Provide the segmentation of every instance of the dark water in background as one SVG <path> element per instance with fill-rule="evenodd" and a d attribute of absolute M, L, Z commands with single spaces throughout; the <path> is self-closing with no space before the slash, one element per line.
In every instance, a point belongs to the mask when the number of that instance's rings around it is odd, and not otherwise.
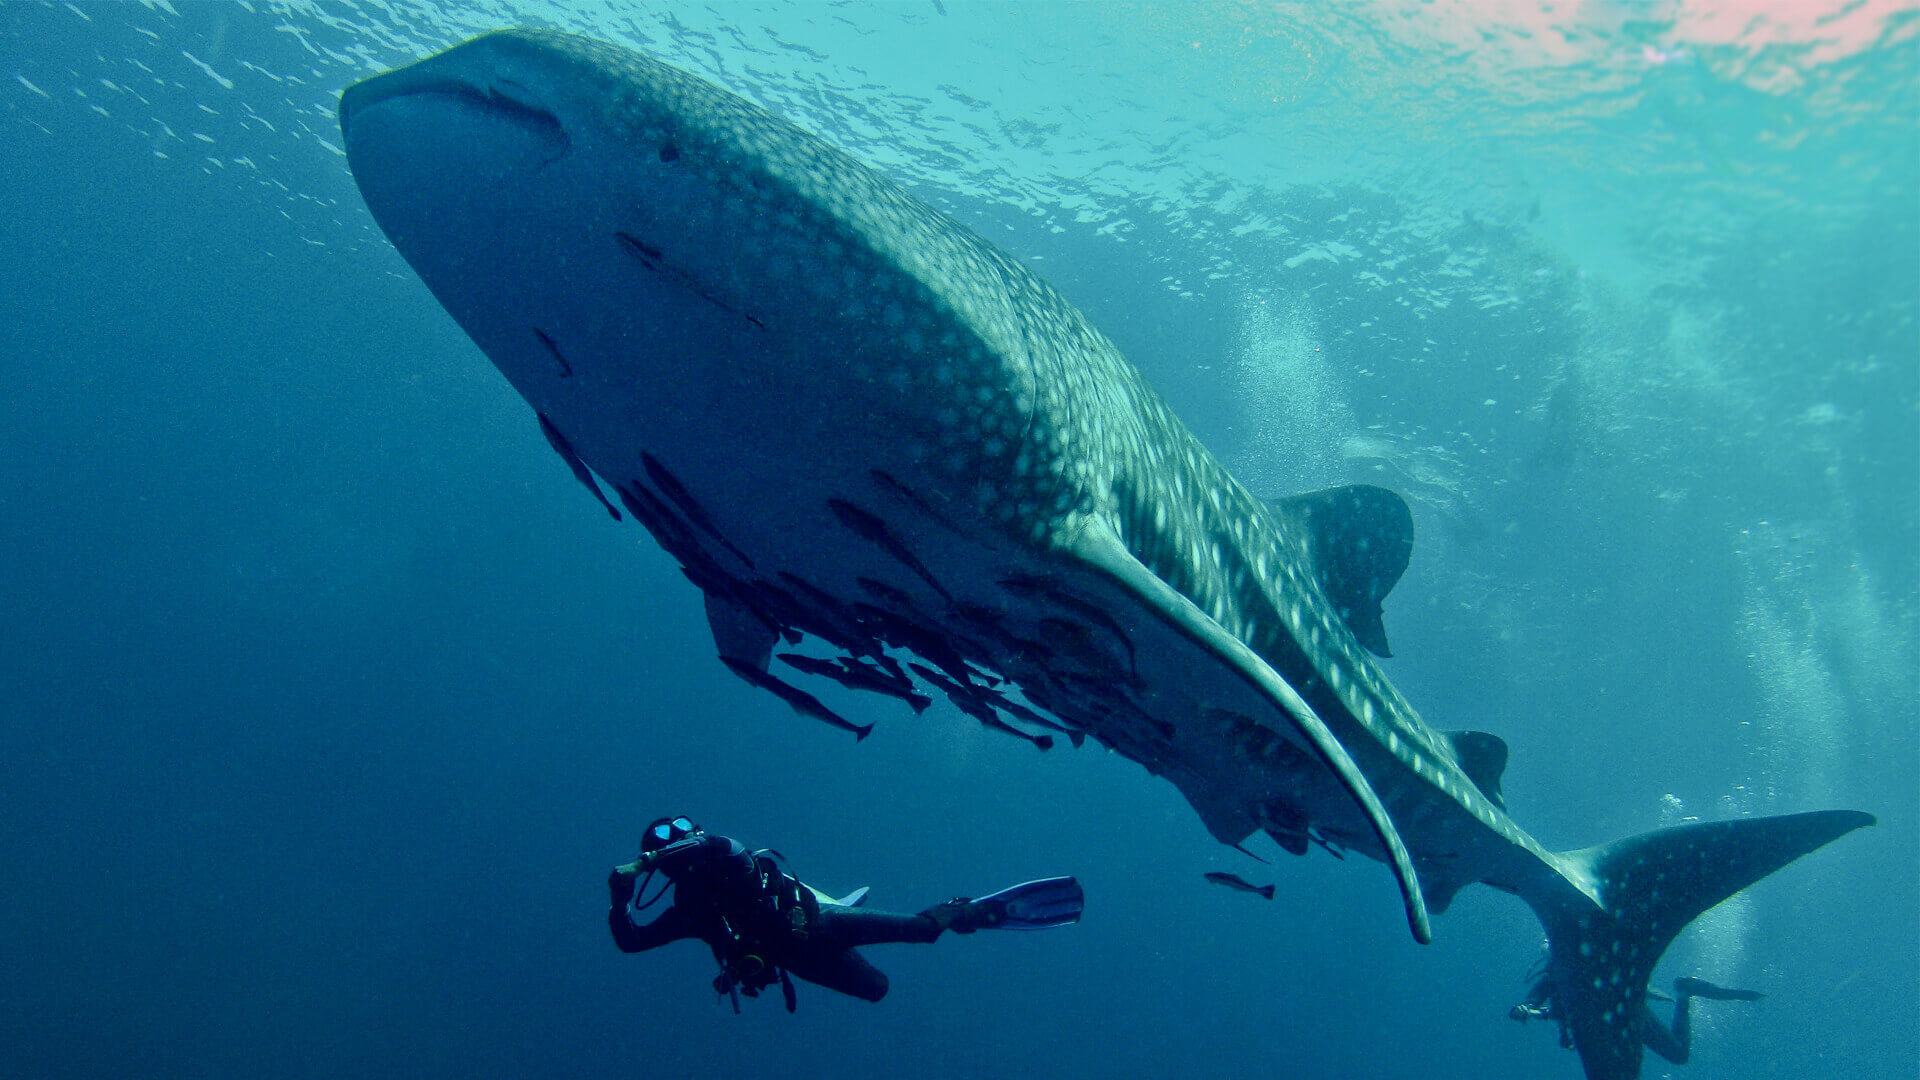
<path fill-rule="evenodd" d="M 613 526 L 546 450 L 526 408 L 411 276 L 358 204 L 330 109 L 343 85 L 493 25 L 547 21 L 641 44 L 811 125 L 1035 264 L 1088 311 L 1241 475 L 1271 494 L 1366 479 L 1408 495 L 1421 540 L 1387 611 L 1395 680 L 1435 724 L 1494 730 L 1514 748 L 1506 788 L 1515 816 L 1551 847 L 1578 847 L 1682 819 L 1858 806 L 1883 822 L 1788 869 L 1696 923 L 1662 968 L 1764 990 L 1764 1003 L 1700 1006 L 1694 1064 L 1648 1077 L 1910 1077 L 1920 1053 L 1916 709 L 1920 552 L 1920 155 L 1914 10 L 1889 3 L 1756 18 L 1765 5 L 1587 4 L 1555 25 L 1478 7 L 934 7 L 630 8 L 580 17 L 538 8 L 0 6 L 0 828 L 0 1076 L 897 1076 L 1579 1076 L 1547 1031 L 1508 1022 L 1540 934 L 1522 904 L 1472 889 L 1413 946 L 1386 870 L 1318 855 L 1263 867 L 1212 843 L 1172 788 L 1099 751 L 1035 753 L 952 712 L 833 699 L 879 729 L 859 747 L 739 684 L 714 663 L 694 591 L 634 526 Z M 675 810 L 788 854 L 811 881 L 903 909 L 1052 872 L 1082 876 L 1090 911 L 1077 929 L 874 949 L 895 990 L 876 1007 L 803 986 L 801 1014 L 715 1007 L 703 948 L 624 958 L 605 940 L 603 876 L 648 817 Z M 1272 904 L 1203 883 L 1212 868 L 1279 883 Z"/>

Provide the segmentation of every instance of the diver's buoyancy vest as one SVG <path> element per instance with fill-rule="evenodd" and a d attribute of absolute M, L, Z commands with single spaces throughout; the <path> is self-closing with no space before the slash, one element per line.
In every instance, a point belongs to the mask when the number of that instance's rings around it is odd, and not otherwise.
<path fill-rule="evenodd" d="M 780 869 L 771 848 L 752 852 L 756 879 L 752 896 L 743 904 L 725 904 L 720 914 L 727 938 L 713 948 L 722 970 L 714 985 L 723 993 L 737 991 L 753 998 L 777 980 L 781 983 L 789 1013 L 797 1007 L 791 979 L 771 954 L 788 944 L 806 940 L 818 916 L 818 901 L 811 890 Z"/>

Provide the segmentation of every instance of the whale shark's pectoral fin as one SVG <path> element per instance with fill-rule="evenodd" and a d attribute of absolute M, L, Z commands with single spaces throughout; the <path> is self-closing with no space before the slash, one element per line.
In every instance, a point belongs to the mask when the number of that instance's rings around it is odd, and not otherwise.
<path fill-rule="evenodd" d="M 1389 813 L 1354 760 L 1313 709 L 1272 667 L 1187 598 L 1152 572 L 1129 551 L 1109 523 L 1097 518 L 1090 520 L 1069 543 L 1069 550 L 1089 568 L 1100 572 L 1137 597 L 1147 609 L 1162 618 L 1171 629 L 1214 654 L 1283 712 L 1358 804 L 1380 842 L 1400 887 L 1410 928 L 1418 943 L 1431 942 L 1429 915 L 1411 857 Z"/>
<path fill-rule="evenodd" d="M 1273 506 L 1289 521 L 1301 527 L 1307 537 L 1318 581 L 1361 645 L 1379 657 L 1391 657 L 1383 622 L 1382 602 L 1408 566 L 1413 542 L 1413 523 L 1407 504 L 1394 492 L 1368 485 L 1351 485 L 1274 500 Z"/>

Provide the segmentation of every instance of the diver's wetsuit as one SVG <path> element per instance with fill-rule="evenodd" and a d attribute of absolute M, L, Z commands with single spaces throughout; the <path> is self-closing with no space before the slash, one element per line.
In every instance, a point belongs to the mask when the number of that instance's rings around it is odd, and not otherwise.
<path fill-rule="evenodd" d="M 673 882 L 673 903 L 651 922 L 636 924 L 632 906 L 638 874 L 619 867 L 609 878 L 610 897 L 609 924 L 614 941 L 623 952 L 637 952 L 686 938 L 700 938 L 711 947 L 724 970 L 735 971 L 747 957 L 815 984 L 870 1001 L 878 1001 L 888 992 L 888 979 L 855 951 L 856 946 L 897 942 L 933 942 L 945 928 L 935 918 L 819 903 L 811 890 L 777 869 L 769 857 L 757 856 L 729 837 L 702 833 L 661 850 L 650 865 Z M 759 988 L 742 979 L 750 995 Z"/>

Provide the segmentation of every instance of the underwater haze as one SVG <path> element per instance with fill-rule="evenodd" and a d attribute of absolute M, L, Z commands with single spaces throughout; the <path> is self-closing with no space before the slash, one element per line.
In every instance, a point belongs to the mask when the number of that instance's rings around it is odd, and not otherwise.
<path fill-rule="evenodd" d="M 1684 822 L 1848 807 L 1880 819 L 1708 911 L 1666 954 L 1654 987 L 1688 974 L 1765 994 L 1761 1001 L 1696 1001 L 1691 1064 L 1647 1060 L 1647 1078 L 1912 1078 L 1920 1055 L 1920 5 L 1907 0 L 1057 4 L 0 3 L 0 1033 L 0 1079 L 52 1077 L 1139 1077 L 1256 1075 L 1575 1080 L 1581 1067 L 1546 1024 L 1514 1024 L 1543 935 L 1523 903 L 1470 888 L 1413 944 L 1390 872 L 1370 860 L 1219 845 L 1172 786 L 1094 745 L 1039 752 L 940 703 L 918 717 L 897 701 L 821 693 L 873 736 L 857 743 L 738 680 L 717 661 L 697 590 L 640 528 L 613 522 L 546 445 L 531 411 L 420 283 L 367 214 L 342 154 L 336 104 L 350 84 L 501 26 L 555 26 L 640 48 L 814 130 L 1024 261 L 1078 304 L 1257 495 L 1369 482 L 1403 494 L 1416 521 L 1412 564 L 1385 605 L 1393 681 L 1436 727 L 1489 730 L 1508 742 L 1507 807 L 1548 849 L 1567 850 Z M 893 990 L 873 1005 L 802 983 L 797 1015 L 765 997 L 732 1014 L 701 944 L 623 956 L 607 936 L 605 875 L 665 813 L 783 852 L 809 883 L 905 912 L 1044 875 L 1077 874 L 1088 902 L 1077 927 L 868 948 Z M 1275 886 L 1272 900 L 1208 882 L 1216 871 Z"/>

